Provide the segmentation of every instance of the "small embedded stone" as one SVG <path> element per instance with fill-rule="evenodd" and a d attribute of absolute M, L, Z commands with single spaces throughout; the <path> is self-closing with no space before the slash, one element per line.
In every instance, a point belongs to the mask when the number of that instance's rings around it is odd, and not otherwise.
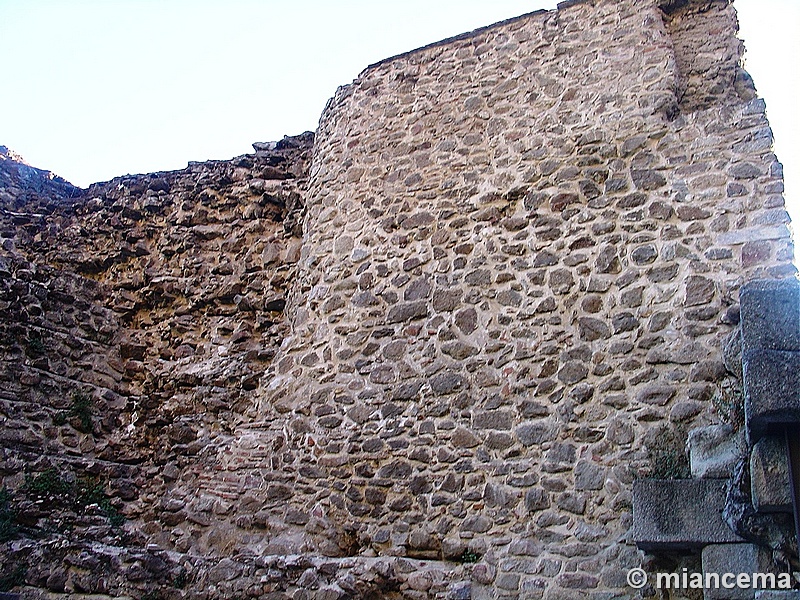
<path fill-rule="evenodd" d="M 550 274 L 548 282 L 551 289 L 557 294 L 567 294 L 574 284 L 574 280 L 571 272 L 567 269 L 555 269 Z"/>
<path fill-rule="evenodd" d="M 449 372 L 443 372 L 435 375 L 429 379 L 430 386 L 433 392 L 438 395 L 444 395 L 453 393 L 465 387 L 466 381 L 463 376 L 457 373 Z"/>
<path fill-rule="evenodd" d="M 702 381 L 715 382 L 720 381 L 726 374 L 726 369 L 725 365 L 722 361 L 712 360 L 707 360 L 699 362 L 693 366 L 690 375 L 690 380 L 694 382 Z"/>
<path fill-rule="evenodd" d="M 577 194 L 571 193 L 560 193 L 551 198 L 551 210 L 554 212 L 561 212 L 565 208 L 571 204 L 579 203 L 579 198 Z"/>
<path fill-rule="evenodd" d="M 622 191 L 625 191 L 629 186 L 628 180 L 624 177 L 617 176 L 609 178 L 605 183 L 605 191 L 607 194 L 611 194 Z"/>
<path fill-rule="evenodd" d="M 628 139 L 621 145 L 620 150 L 623 157 L 626 157 L 631 155 L 638 150 L 645 146 L 647 142 L 647 136 L 643 135 L 639 135 Z"/>
<path fill-rule="evenodd" d="M 491 284 L 492 281 L 491 272 L 485 269 L 473 270 L 465 276 L 465 281 L 468 285 L 475 286 L 483 286 Z"/>
<path fill-rule="evenodd" d="M 528 223 L 528 219 L 524 217 L 509 217 L 501 220 L 500 225 L 505 229 L 509 231 L 519 231 L 527 227 Z"/>
<path fill-rule="evenodd" d="M 558 373 L 558 379 L 566 384 L 574 384 L 584 379 L 588 376 L 589 370 L 587 366 L 583 362 L 577 361 L 570 361 L 563 366 Z"/>
<path fill-rule="evenodd" d="M 373 383 L 386 384 L 393 382 L 395 380 L 396 376 L 394 369 L 389 365 L 381 365 L 372 369 L 369 378 Z"/>
<path fill-rule="evenodd" d="M 394 305 L 390 310 L 387 316 L 387 323 L 399 323 L 418 319 L 426 317 L 428 313 L 428 308 L 426 303 L 422 301 Z"/>
<path fill-rule="evenodd" d="M 461 304 L 462 291 L 459 289 L 445 290 L 447 289 L 437 289 L 434 293 L 432 303 L 434 310 L 438 312 L 453 311 Z"/>
<path fill-rule="evenodd" d="M 676 390 L 673 386 L 661 385 L 651 385 L 644 388 L 637 396 L 637 400 L 644 403 L 660 406 L 664 406 L 675 395 Z"/>
<path fill-rule="evenodd" d="M 522 304 L 522 295 L 514 290 L 504 290 L 497 294 L 497 300 L 501 305 L 506 306 L 510 306 L 517 307 Z"/>
<path fill-rule="evenodd" d="M 460 341 L 446 342 L 442 347 L 442 352 L 457 360 L 462 360 L 478 354 L 479 350 L 475 347 Z"/>
<path fill-rule="evenodd" d="M 617 205 L 619 208 L 626 209 L 636 208 L 644 205 L 648 197 L 644 193 L 638 192 L 634 192 L 621 198 L 617 201 Z"/>
<path fill-rule="evenodd" d="M 683 221 L 693 221 L 707 219 L 711 217 L 712 213 L 709 211 L 696 206 L 687 205 L 683 205 L 676 208 L 676 213 L 679 219 Z"/>
<path fill-rule="evenodd" d="M 637 189 L 648 191 L 657 189 L 666 185 L 666 179 L 662 174 L 657 171 L 648 169 L 642 170 L 633 169 L 631 172 L 631 177 Z"/>
<path fill-rule="evenodd" d="M 557 306 L 555 299 L 551 297 L 548 297 L 538 304 L 535 310 L 536 314 L 544 313 L 548 313 L 552 312 L 556 310 Z"/>
<path fill-rule="evenodd" d="M 340 256 L 346 255 L 350 253 L 354 246 L 354 241 L 352 237 L 348 236 L 340 236 L 335 239 L 334 244 L 334 253 Z"/>
<path fill-rule="evenodd" d="M 383 352 L 383 356 L 390 359 L 396 359 L 401 357 L 405 354 L 406 348 L 406 342 L 402 340 L 397 340 L 390 342 L 384 347 Z"/>
<path fill-rule="evenodd" d="M 430 224 L 435 221 L 435 217 L 431 214 L 427 212 L 420 212 L 403 219 L 400 224 L 402 228 L 407 229 L 422 227 Z"/>
<path fill-rule="evenodd" d="M 635 264 L 641 265 L 645 264 L 649 264 L 655 261 L 658 256 L 658 252 L 655 246 L 651 244 L 638 247 L 631 252 L 631 258 Z"/>
<path fill-rule="evenodd" d="M 638 328 L 639 322 L 637 318 L 630 312 L 623 312 L 625 313 L 620 313 L 612 317 L 612 323 L 615 333 L 619 333 L 623 332 L 632 331 Z"/>
<path fill-rule="evenodd" d="M 619 273 L 621 270 L 621 265 L 618 257 L 616 247 L 608 245 L 602 248 L 597 257 L 595 265 L 599 273 Z"/>
<path fill-rule="evenodd" d="M 582 194 L 587 198 L 591 200 L 596 198 L 600 196 L 602 192 L 598 186 L 594 182 L 590 180 L 582 180 L 579 184 L 580 189 Z"/>
<path fill-rule="evenodd" d="M 236 578 L 242 573 L 243 567 L 242 565 L 229 558 L 223 558 L 208 571 L 208 579 L 213 583 L 219 583 L 225 581 L 230 581 Z"/>
<path fill-rule="evenodd" d="M 611 330 L 605 322 L 595 318 L 589 317 L 580 317 L 578 321 L 580 339 L 586 341 L 594 341 L 598 339 L 608 339 L 611 335 Z"/>
<path fill-rule="evenodd" d="M 558 257 L 553 253 L 545 250 L 538 253 L 534 260 L 533 265 L 535 267 L 545 267 L 555 265 L 558 263 Z"/>
<path fill-rule="evenodd" d="M 476 413 L 473 417 L 473 426 L 477 429 L 511 430 L 513 418 L 511 411 L 499 410 L 491 410 Z"/>
<path fill-rule="evenodd" d="M 575 514 L 584 514 L 586 509 L 586 498 L 584 495 L 566 491 L 560 494 L 556 499 L 557 506 L 563 510 Z"/>
<path fill-rule="evenodd" d="M 605 470 L 600 466 L 590 461 L 578 461 L 574 469 L 575 479 L 575 490 L 598 490 L 602 489 L 605 479 Z"/>
<path fill-rule="evenodd" d="M 686 294 L 684 304 L 686 306 L 692 306 L 708 304 L 713 299 L 715 292 L 715 286 L 713 281 L 705 277 L 692 275 L 686 278 Z"/>
<path fill-rule="evenodd" d="M 392 399 L 397 400 L 411 400 L 417 397 L 417 395 L 422 385 L 422 381 L 406 381 L 397 386 L 392 393 Z"/>
<path fill-rule="evenodd" d="M 404 480 L 411 476 L 413 470 L 410 464 L 404 461 L 397 460 L 380 468 L 377 473 L 377 477 L 385 479 L 400 480 Z"/>
<path fill-rule="evenodd" d="M 477 446 L 480 444 L 480 440 L 468 430 L 462 427 L 458 427 L 453 432 L 451 436 L 451 442 L 455 448 L 472 448 Z"/>
<path fill-rule="evenodd" d="M 287 500 L 293 496 L 293 491 L 289 486 L 282 484 L 270 484 L 267 488 L 266 493 L 266 497 L 271 500 Z"/>
<path fill-rule="evenodd" d="M 535 487 L 527 491 L 525 495 L 525 507 L 530 512 L 534 512 L 546 509 L 550 507 L 550 503 L 549 494 L 541 488 Z"/>
<path fill-rule="evenodd" d="M 693 400 L 686 400 L 688 401 L 677 402 L 671 409 L 669 415 L 670 420 L 677 423 L 688 421 L 702 412 L 705 406 L 701 403 Z"/>
<path fill-rule="evenodd" d="M 655 283 L 662 283 L 674 279 L 678 272 L 678 264 L 670 264 L 663 266 L 650 268 L 647 273 L 648 279 Z"/>
<path fill-rule="evenodd" d="M 729 170 L 729 174 L 736 179 L 753 179 L 763 175 L 764 174 L 761 168 L 751 163 L 745 162 L 741 162 L 736 164 Z"/>
<path fill-rule="evenodd" d="M 487 448 L 498 450 L 503 450 L 510 447 L 514 444 L 514 439 L 512 435 L 506 432 L 490 431 L 486 438 L 485 444 Z"/>
<path fill-rule="evenodd" d="M 404 291 L 404 300 L 409 301 L 421 300 L 428 297 L 433 289 L 430 282 L 426 277 L 419 277 L 411 282 Z"/>
<path fill-rule="evenodd" d="M 523 423 L 518 426 L 515 430 L 515 434 L 522 444 L 526 446 L 538 445 L 555 439 L 558 434 L 558 428 L 556 424 L 548 420 L 543 421 Z"/>
<path fill-rule="evenodd" d="M 432 486 L 430 482 L 426 477 L 422 476 L 415 476 L 409 480 L 408 485 L 409 489 L 414 495 L 418 495 L 430 492 L 432 490 Z"/>
<path fill-rule="evenodd" d="M 767 262 L 770 258 L 772 247 L 770 243 L 766 241 L 753 241 L 751 242 L 747 242 L 742 248 L 741 258 L 742 266 L 749 267 Z"/>
<path fill-rule="evenodd" d="M 648 208 L 648 213 L 651 218 L 653 218 L 664 221 L 668 220 L 674 213 L 673 208 L 664 202 L 657 201 L 650 204 Z"/>
<path fill-rule="evenodd" d="M 352 305 L 361 308 L 370 306 L 374 306 L 380 304 L 380 300 L 369 291 L 362 291 L 354 294 L 350 300 Z M 342 306 L 344 305 L 342 302 Z"/>
<path fill-rule="evenodd" d="M 466 335 L 468 335 L 477 329 L 478 319 L 477 311 L 474 308 L 470 307 L 456 313 L 454 320 L 455 325 Z"/>
<path fill-rule="evenodd" d="M 492 520 L 483 515 L 475 515 L 466 518 L 462 523 L 461 528 L 462 531 L 468 531 L 478 533 L 484 533 L 490 530 L 492 526 Z"/>

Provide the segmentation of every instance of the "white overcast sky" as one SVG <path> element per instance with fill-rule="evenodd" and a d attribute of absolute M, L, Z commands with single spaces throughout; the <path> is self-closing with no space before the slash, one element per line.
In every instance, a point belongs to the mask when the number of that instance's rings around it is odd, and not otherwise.
<path fill-rule="evenodd" d="M 0 80 L 0 142 L 23 156 L 29 164 L 51 170 L 80 186 L 124 174 L 183 168 L 189 160 L 222 159 L 252 151 L 251 142 L 268 141 L 315 129 L 320 113 L 338 85 L 351 82 L 366 65 L 437 40 L 541 8 L 554 9 L 556 0 L 339 0 L 0 0 L 0 33 L 4 54 Z M 796 218 L 800 220 L 800 127 L 798 123 L 800 0 L 735 0 L 747 49 L 745 64 L 766 104 L 776 141 L 774 149 L 785 166 L 788 205 Z"/>

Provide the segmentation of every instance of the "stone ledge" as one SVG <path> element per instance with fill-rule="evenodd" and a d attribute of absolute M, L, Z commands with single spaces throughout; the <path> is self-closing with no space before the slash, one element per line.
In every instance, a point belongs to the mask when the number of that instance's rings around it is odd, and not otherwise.
<path fill-rule="evenodd" d="M 649 551 L 695 550 L 709 544 L 737 543 L 744 541 L 730 529 L 722 518 L 726 495 L 726 480 L 707 479 L 703 480 L 644 480 L 634 482 L 633 495 L 633 539 L 639 549 Z"/>
<path fill-rule="evenodd" d="M 754 349 L 743 352 L 743 366 L 745 417 L 749 438 L 753 443 L 767 434 L 781 430 L 786 425 L 800 422 L 800 352 L 759 349 Z"/>
<path fill-rule="evenodd" d="M 740 307 L 743 347 L 744 350 L 759 349 L 793 351 L 800 351 L 800 282 L 793 279 L 786 280 L 756 280 L 745 284 L 740 291 Z"/>

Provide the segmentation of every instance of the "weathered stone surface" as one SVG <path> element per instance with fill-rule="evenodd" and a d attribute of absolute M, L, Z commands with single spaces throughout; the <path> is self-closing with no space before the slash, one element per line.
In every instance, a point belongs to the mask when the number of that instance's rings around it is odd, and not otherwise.
<path fill-rule="evenodd" d="M 515 433 L 521 443 L 527 446 L 537 445 L 555 439 L 558 432 L 558 428 L 556 424 L 550 421 L 538 421 L 540 422 L 523 423 L 516 428 Z"/>
<path fill-rule="evenodd" d="M 387 323 L 396 323 L 414 320 L 424 318 L 428 313 L 427 303 L 422 302 L 413 302 L 397 305 L 391 308 L 387 316 Z"/>
<path fill-rule="evenodd" d="M 758 441 L 753 447 L 750 456 L 750 485 L 753 507 L 760 512 L 792 512 L 791 490 L 786 446 L 785 439 L 781 436 L 767 436 Z"/>
<path fill-rule="evenodd" d="M 708 544 L 732 543 L 742 541 L 728 526 L 721 517 L 725 503 L 725 481 L 712 479 L 698 480 L 645 480 L 635 482 L 633 490 L 633 538 L 639 548 L 646 551 L 666 551 L 696 549 Z"/>
<path fill-rule="evenodd" d="M 621 2 L 568 2 L 558 10 L 528 15 L 372 65 L 336 93 L 322 117 L 313 150 L 311 134 L 256 146 L 256 154 L 203 164 L 172 173 L 122 177 L 77 194 L 0 170 L 0 324 L 3 337 L 0 404 L 4 460 L 1 485 L 18 492 L 27 474 L 63 467 L 71 476 L 98 476 L 113 507 L 126 514 L 125 535 L 88 521 L 108 519 L 98 512 L 56 522 L 77 533 L 76 544 L 3 545 L 16 561 L 45 566 L 28 577 L 54 588 L 143 597 L 157 583 L 187 581 L 186 596 L 336 598 L 400 593 L 412 597 L 629 597 L 621 566 L 637 566 L 642 558 L 627 546 L 632 478 L 650 467 L 642 448 L 666 423 L 688 429 L 715 420 L 711 401 L 722 375 L 720 341 L 734 327 L 739 282 L 792 275 L 790 237 L 782 207 L 780 167 L 766 144 L 768 124 L 741 68 L 734 9 L 726 2 Z M 12 494 L 13 507 L 41 525 L 40 505 Z M 213 589 L 208 589 L 211 555 L 227 556 L 236 578 L 217 567 Z M 477 567 L 414 560 L 482 558 Z M 121 564 L 116 575 L 102 565 Z"/>
<path fill-rule="evenodd" d="M 771 559 L 771 554 L 769 550 L 752 544 L 744 543 L 738 544 L 708 545 L 702 549 L 702 565 L 704 573 L 715 573 L 721 577 L 725 574 L 730 573 L 734 575 L 747 574 L 750 578 L 754 574 L 777 574 Z M 754 597 L 753 589 L 742 589 L 735 585 L 728 588 L 720 582 L 719 586 L 714 586 L 704 589 L 704 598 L 711 600 L 721 599 L 742 600 L 748 600 Z"/>
<path fill-rule="evenodd" d="M 700 276 L 689 276 L 686 281 L 686 291 L 685 306 L 705 305 L 713 299 L 715 291 L 714 282 L 707 278 Z"/>
<path fill-rule="evenodd" d="M 575 478 L 575 486 L 576 490 L 598 490 L 602 488 L 605 480 L 605 471 L 601 466 L 588 461 L 579 461 L 576 465 L 574 470 Z"/>
<path fill-rule="evenodd" d="M 743 357 L 744 405 L 749 437 L 754 441 L 771 432 L 781 430 L 787 424 L 800 423 L 800 351 L 757 350 L 751 349 L 744 351 Z"/>
<path fill-rule="evenodd" d="M 742 341 L 744 350 L 759 349 L 789 351 L 800 351 L 800 282 L 791 279 L 777 281 L 771 280 L 755 281 L 745 284 L 740 291 L 740 310 L 742 325 Z"/>
<path fill-rule="evenodd" d="M 736 433 L 730 425 L 715 425 L 695 429 L 690 432 L 687 443 L 692 477 L 700 479 L 709 479 L 713 478 L 726 479 L 732 476 L 736 465 L 746 454 L 747 446 L 743 430 Z"/>

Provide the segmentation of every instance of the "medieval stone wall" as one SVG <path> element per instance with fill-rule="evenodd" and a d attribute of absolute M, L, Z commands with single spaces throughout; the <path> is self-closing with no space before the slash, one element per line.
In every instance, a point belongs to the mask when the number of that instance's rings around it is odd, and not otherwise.
<path fill-rule="evenodd" d="M 738 289 L 751 278 L 790 278 L 795 272 L 781 177 L 764 108 L 741 64 L 734 9 L 724 0 L 677 2 L 591 0 L 519 17 L 377 63 L 338 91 L 323 113 L 312 151 L 310 135 L 258 147 L 255 155 L 190 166 L 184 171 L 118 178 L 81 192 L 37 170 L 0 162 L 2 394 L 3 483 L 28 532 L 3 548 L 3 557 L 39 565 L 26 576 L 27 585 L 50 590 L 176 597 L 370 598 L 571 598 L 629 596 L 624 571 L 647 560 L 631 541 L 631 490 L 638 477 L 680 474 L 688 429 L 730 418 L 740 382 L 723 355 L 724 342 L 738 321 Z M 103 484 L 103 500 L 78 510 L 31 485 L 33 478 L 54 468 L 74 487 L 89 475 Z M 106 522 L 112 508 L 127 520 L 121 529 Z M 46 544 L 31 541 L 53 523 Z"/>
<path fill-rule="evenodd" d="M 296 492 L 290 503 L 357 526 L 361 543 L 380 553 L 456 557 L 466 549 L 484 557 L 472 588 L 502 595 L 569 597 L 569 590 L 624 590 L 624 571 L 642 560 L 628 540 L 631 482 L 656 471 L 659 443 L 672 438 L 681 449 L 688 428 L 718 420 L 711 400 L 733 383 L 722 362 L 721 343 L 736 320 L 737 289 L 752 277 L 786 277 L 794 273 L 780 174 L 763 108 L 740 67 L 733 8 L 724 2 L 697 2 L 669 11 L 649 2 L 591 2 L 528 16 L 375 64 L 338 92 L 322 116 L 308 191 L 303 255 L 291 305 L 293 336 L 275 360 L 260 411 L 266 420 L 290 425 L 264 435 L 292 449 L 283 464 Z"/>
<path fill-rule="evenodd" d="M 16 567 L 26 566 L 26 582 L 53 591 L 155 593 L 179 576 L 202 590 L 210 565 L 201 568 L 167 559 L 162 550 L 188 550 L 190 545 L 176 527 L 191 517 L 198 530 L 193 543 L 196 556 L 211 544 L 225 552 L 225 545 L 202 536 L 214 514 L 224 530 L 224 510 L 205 500 L 190 516 L 183 498 L 212 470 L 218 449 L 229 444 L 233 427 L 247 418 L 260 377 L 283 339 L 285 295 L 299 256 L 299 220 L 304 212 L 300 196 L 314 135 L 308 134 L 259 147 L 258 152 L 231 160 L 193 164 L 181 171 L 122 177 L 80 191 L 9 154 L 0 164 L 0 340 L 1 487 L 8 492 L 0 517 L 15 517 L 0 534 L 3 546 L 1 579 L 12 576 Z"/>

